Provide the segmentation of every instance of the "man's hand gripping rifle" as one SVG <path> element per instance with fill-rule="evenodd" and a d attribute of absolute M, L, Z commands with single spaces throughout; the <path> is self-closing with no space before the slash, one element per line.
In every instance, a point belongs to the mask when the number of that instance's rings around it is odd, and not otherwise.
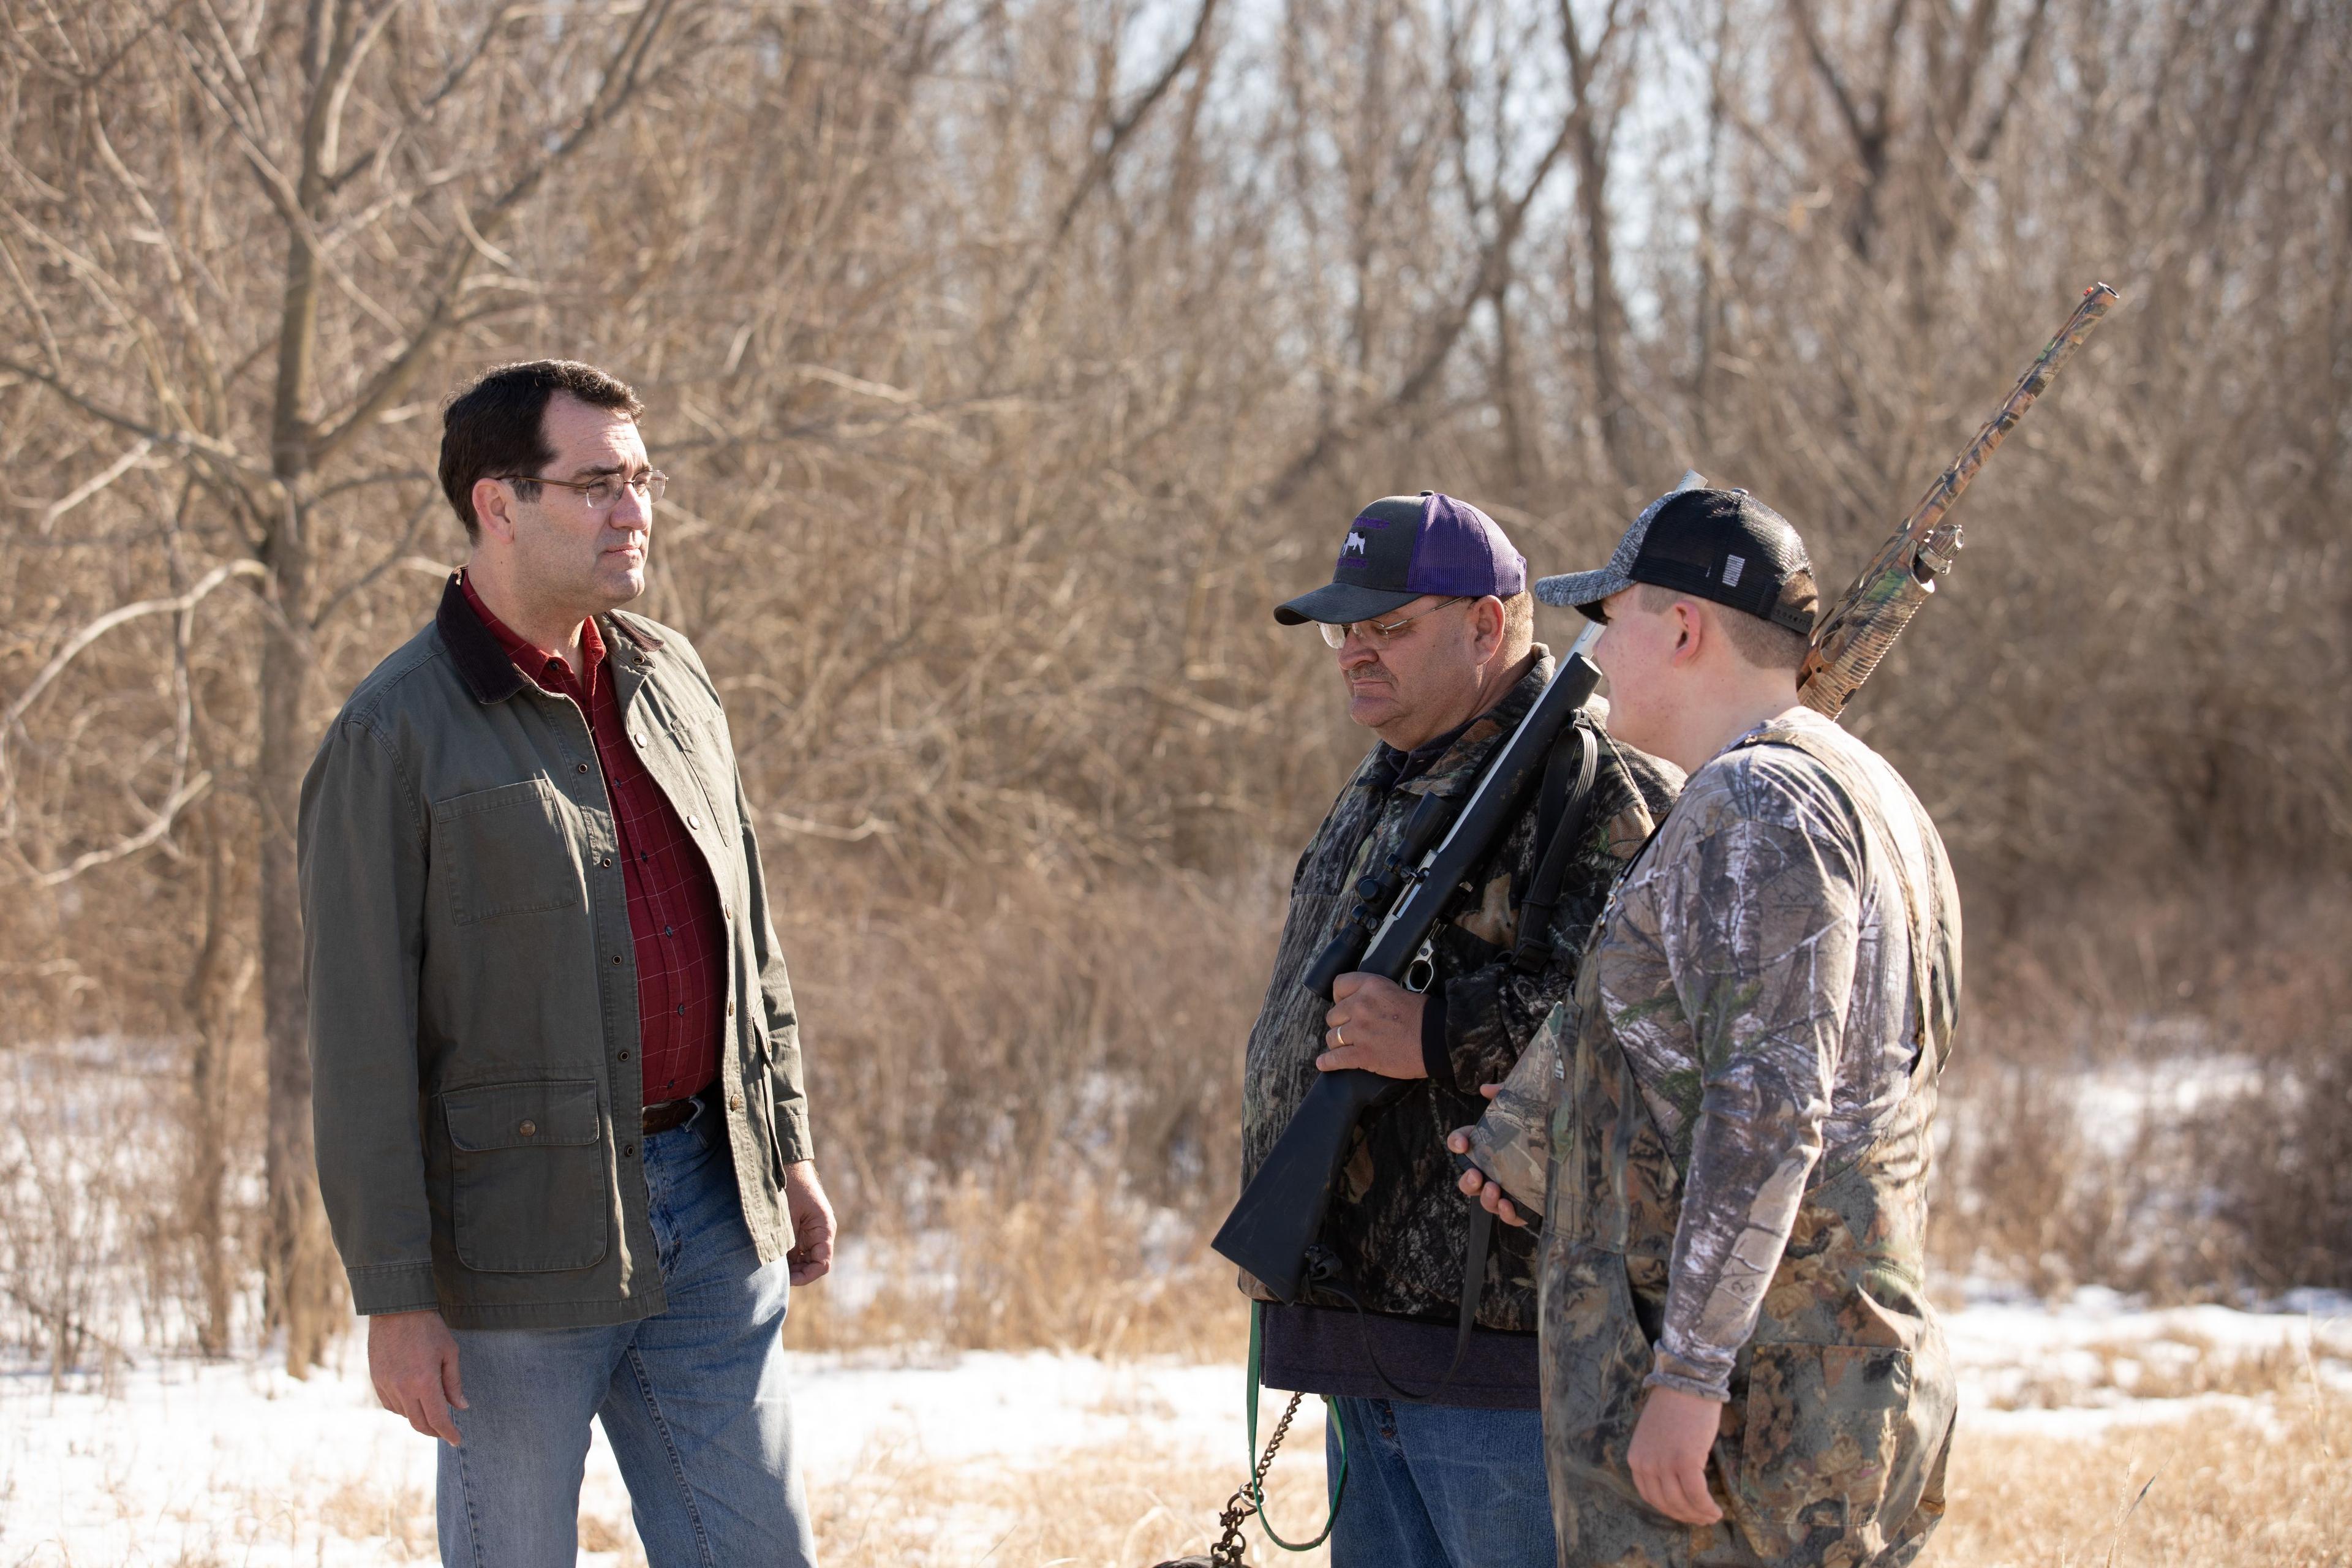
<path fill-rule="evenodd" d="M 1328 999 L 1339 975 L 1359 971 L 1395 981 L 1412 992 L 1425 990 L 1433 979 L 1433 931 L 1466 881 L 1513 821 L 1577 710 L 1591 699 L 1601 677 L 1588 652 L 1602 628 L 1595 625 L 1580 637 L 1519 726 L 1496 754 L 1476 787 L 1448 826 L 1446 802 L 1426 795 L 1409 816 L 1400 847 L 1380 874 L 1358 883 L 1359 906 L 1301 983 Z M 1327 1211 L 1331 1188 L 1361 1117 L 1399 1099 L 1410 1083 L 1357 1068 L 1321 1073 L 1211 1245 L 1286 1303 L 1296 1303 L 1318 1277 L 1308 1259 Z"/>

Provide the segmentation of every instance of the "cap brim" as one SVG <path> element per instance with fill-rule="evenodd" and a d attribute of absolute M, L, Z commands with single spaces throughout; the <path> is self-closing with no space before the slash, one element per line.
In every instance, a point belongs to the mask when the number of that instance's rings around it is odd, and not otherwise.
<path fill-rule="evenodd" d="M 1550 605 L 1575 608 L 1595 621 L 1602 619 L 1598 610 L 1602 600 L 1632 584 L 1630 574 L 1621 568 L 1612 566 L 1592 571 L 1538 578 L 1534 586 L 1535 597 Z"/>
<path fill-rule="evenodd" d="M 1375 590 L 1355 584 L 1332 582 L 1275 607 L 1274 617 L 1281 624 L 1294 626 L 1312 621 L 1328 624 L 1344 624 L 1386 615 L 1423 596 L 1420 593 Z"/>

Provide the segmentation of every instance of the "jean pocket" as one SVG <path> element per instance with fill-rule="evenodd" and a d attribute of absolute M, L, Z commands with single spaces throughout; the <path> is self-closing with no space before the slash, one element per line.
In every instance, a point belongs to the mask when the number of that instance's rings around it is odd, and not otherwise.
<path fill-rule="evenodd" d="M 1808 1343 L 1761 1343 L 1754 1345 L 1738 1447 L 1738 1468 L 1728 1490 L 1758 1552 L 1773 1557 L 1825 1529 L 1850 1540 L 1872 1533 L 1887 1496 L 1890 1475 L 1910 1457 L 1914 1375 L 1913 1353 L 1900 1348 Z"/>
<path fill-rule="evenodd" d="M 569 805 L 547 780 L 536 777 L 490 790 L 474 792 L 436 802 L 433 808 L 436 875 L 446 877 L 453 921 L 458 926 L 550 910 L 585 907 L 585 884 L 566 818 Z"/>
<path fill-rule="evenodd" d="M 590 1267 L 604 1259 L 610 1241 L 603 1120 L 594 1082 L 576 1080 L 503 1084 L 446 1091 L 439 1098 L 452 1151 L 451 1209 L 455 1247 L 460 1263 L 476 1271 L 510 1273 L 568 1271 Z"/>

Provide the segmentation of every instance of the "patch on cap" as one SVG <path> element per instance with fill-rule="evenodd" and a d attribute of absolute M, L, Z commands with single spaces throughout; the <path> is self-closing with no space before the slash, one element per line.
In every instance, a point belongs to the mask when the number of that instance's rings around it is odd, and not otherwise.
<path fill-rule="evenodd" d="M 1329 584 L 1278 605 L 1274 616 L 1285 625 L 1313 621 L 1339 624 L 1383 615 L 1424 595 L 1509 598 L 1526 590 L 1526 562 L 1494 521 L 1474 505 L 1437 492 L 1424 491 L 1416 496 L 1389 496 L 1367 504 L 1351 522 L 1341 539 Z"/>

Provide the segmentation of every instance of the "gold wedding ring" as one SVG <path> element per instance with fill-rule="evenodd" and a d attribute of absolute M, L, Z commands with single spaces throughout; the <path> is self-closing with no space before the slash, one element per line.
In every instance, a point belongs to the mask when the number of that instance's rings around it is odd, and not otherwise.
<path fill-rule="evenodd" d="M 1333 1031 L 1336 1044 L 1339 1048 L 1344 1048 L 1346 1045 L 1342 1029 L 1335 1025 Z"/>

